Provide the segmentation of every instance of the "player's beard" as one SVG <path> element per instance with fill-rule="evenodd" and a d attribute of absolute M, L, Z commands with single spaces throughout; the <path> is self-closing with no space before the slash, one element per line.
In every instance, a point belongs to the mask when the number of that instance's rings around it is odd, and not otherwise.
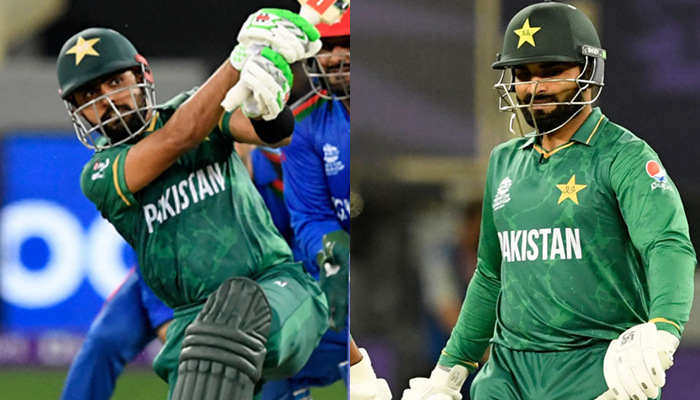
<path fill-rule="evenodd" d="M 145 120 L 147 116 L 143 114 L 148 112 L 144 108 L 147 100 L 142 96 L 136 96 L 137 107 L 143 111 L 132 112 L 133 108 L 128 105 L 117 105 L 116 107 L 122 115 L 122 119 L 125 121 L 126 125 L 118 118 L 114 121 L 107 124 L 103 125 L 104 131 L 112 143 L 117 143 L 131 136 L 130 132 L 134 133 L 143 127 L 144 123 L 137 113 L 142 113 L 141 117 Z M 118 116 L 114 109 L 110 108 L 101 116 L 101 121 L 105 121 Z"/>
<path fill-rule="evenodd" d="M 574 114 L 580 110 L 581 105 L 559 104 L 553 110 L 546 112 L 543 110 L 530 110 L 529 108 L 523 109 L 523 116 L 528 125 L 537 129 L 540 133 L 552 131 L 566 123 Z M 556 96 L 552 95 L 548 96 L 536 96 L 534 101 L 556 102 L 565 103 L 576 101 L 578 102 L 583 101 L 583 94 L 576 87 L 567 94 L 563 100 L 559 100 Z M 531 93 L 523 99 L 518 98 L 518 103 L 522 105 L 529 105 L 533 101 Z"/>

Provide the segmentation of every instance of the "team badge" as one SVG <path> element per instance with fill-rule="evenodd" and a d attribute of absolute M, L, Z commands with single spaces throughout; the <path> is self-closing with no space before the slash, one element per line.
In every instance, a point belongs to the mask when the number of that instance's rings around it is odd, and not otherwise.
<path fill-rule="evenodd" d="M 534 36 L 542 27 L 531 27 L 530 25 L 529 18 L 527 18 L 524 23 L 522 27 L 513 31 L 517 34 L 519 38 L 518 44 L 517 48 L 519 48 L 525 43 L 529 43 L 532 47 L 536 47 L 536 42 L 535 44 Z"/>
<path fill-rule="evenodd" d="M 586 185 L 577 184 L 575 176 L 573 174 L 569 181 L 565 184 L 557 184 L 556 186 L 561 192 L 557 205 L 568 199 L 579 205 L 577 194 L 588 186 Z"/>
<path fill-rule="evenodd" d="M 73 54 L 76 56 L 75 63 L 76 66 L 80 64 L 84 57 L 88 55 L 92 56 L 99 57 L 99 54 L 93 47 L 96 43 L 100 41 L 100 38 L 96 38 L 85 40 L 83 37 L 79 36 L 76 45 L 67 50 L 65 54 Z"/>

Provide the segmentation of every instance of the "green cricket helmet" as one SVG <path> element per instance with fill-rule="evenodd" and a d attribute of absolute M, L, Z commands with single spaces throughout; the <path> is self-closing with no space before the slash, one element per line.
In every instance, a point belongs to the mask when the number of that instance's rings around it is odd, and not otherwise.
<path fill-rule="evenodd" d="M 57 60 L 57 74 L 59 86 L 59 93 L 63 99 L 76 131 L 78 139 L 88 148 L 100 150 L 118 145 L 128 141 L 142 133 L 150 124 L 154 116 L 153 109 L 156 103 L 153 77 L 146 60 L 126 37 L 113 30 L 105 28 L 88 28 L 71 37 L 63 46 Z M 102 95 L 83 104 L 77 105 L 74 93 L 92 82 L 101 80 L 130 69 L 134 71 L 137 78 L 137 83 Z M 92 108 L 97 115 L 97 103 L 107 101 L 108 111 L 99 116 L 96 124 L 91 123 L 84 115 L 85 109 Z M 116 105 L 110 97 L 127 90 L 132 99 L 132 106 Z"/>
<path fill-rule="evenodd" d="M 343 100 L 350 98 L 350 54 L 349 47 L 350 25 L 350 9 L 348 9 L 337 23 L 330 25 L 321 23 L 316 26 L 324 43 L 324 48 L 330 51 L 323 51 L 306 60 L 302 64 L 310 83 L 312 90 L 322 98 Z M 348 52 L 332 52 L 334 43 L 348 47 Z"/>
<path fill-rule="evenodd" d="M 604 85 L 604 65 L 607 52 L 601 48 L 600 40 L 594 25 L 586 15 L 573 5 L 547 1 L 526 7 L 516 14 L 508 24 L 505 34 L 503 48 L 492 68 L 503 70 L 499 81 L 494 87 L 499 93 L 499 110 L 512 112 L 511 123 L 511 132 L 515 133 L 513 129 L 513 121 L 517 119 L 515 114 L 518 109 L 530 112 L 536 128 L 535 136 L 543 135 L 555 131 L 563 126 L 583 109 L 585 105 L 591 104 L 598 99 Z M 579 89 L 570 101 L 539 104 L 543 106 L 556 105 L 579 106 L 567 120 L 556 128 L 543 132 L 538 129 L 532 108 L 535 95 L 528 103 L 520 104 L 515 95 L 515 86 L 520 85 L 537 85 L 541 82 L 575 82 Z M 573 79 L 558 78 L 516 82 L 513 68 L 521 65 L 540 63 L 560 63 L 575 63 L 581 65 L 581 74 Z M 582 93 L 589 89 L 595 89 L 596 93 L 588 101 L 583 98 Z"/>

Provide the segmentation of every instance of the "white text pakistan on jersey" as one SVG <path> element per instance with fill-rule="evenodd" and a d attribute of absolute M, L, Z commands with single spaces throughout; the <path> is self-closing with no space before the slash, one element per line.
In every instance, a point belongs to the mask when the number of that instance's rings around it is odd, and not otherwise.
<path fill-rule="evenodd" d="M 188 208 L 192 203 L 196 203 L 226 190 L 224 177 L 219 163 L 215 163 L 190 173 L 187 178 L 166 188 L 164 192 L 158 200 L 156 204 L 147 204 L 143 206 L 144 215 L 148 228 L 149 234 L 153 232 L 153 222 L 162 223 L 171 217 L 175 217 Z"/>
<path fill-rule="evenodd" d="M 560 260 L 581 259 L 582 257 L 579 229 L 566 228 L 562 229 L 558 228 L 546 228 L 542 229 L 522 230 L 497 232 L 500 243 L 503 261 L 508 262 L 562 259 Z"/>

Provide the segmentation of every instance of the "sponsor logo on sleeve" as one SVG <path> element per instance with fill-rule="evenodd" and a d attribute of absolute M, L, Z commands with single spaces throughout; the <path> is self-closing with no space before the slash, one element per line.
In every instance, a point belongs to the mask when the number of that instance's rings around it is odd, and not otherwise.
<path fill-rule="evenodd" d="M 647 173 L 650 177 L 654 179 L 654 182 L 651 183 L 651 189 L 653 190 L 660 189 L 673 191 L 672 187 L 668 183 L 666 172 L 660 165 L 659 163 L 653 160 L 649 160 L 646 164 L 645 168 Z"/>
<path fill-rule="evenodd" d="M 93 173 L 91 176 L 91 180 L 95 180 L 104 178 L 105 172 L 105 171 L 110 164 L 110 159 L 108 158 L 102 162 L 98 161 L 93 165 Z"/>

